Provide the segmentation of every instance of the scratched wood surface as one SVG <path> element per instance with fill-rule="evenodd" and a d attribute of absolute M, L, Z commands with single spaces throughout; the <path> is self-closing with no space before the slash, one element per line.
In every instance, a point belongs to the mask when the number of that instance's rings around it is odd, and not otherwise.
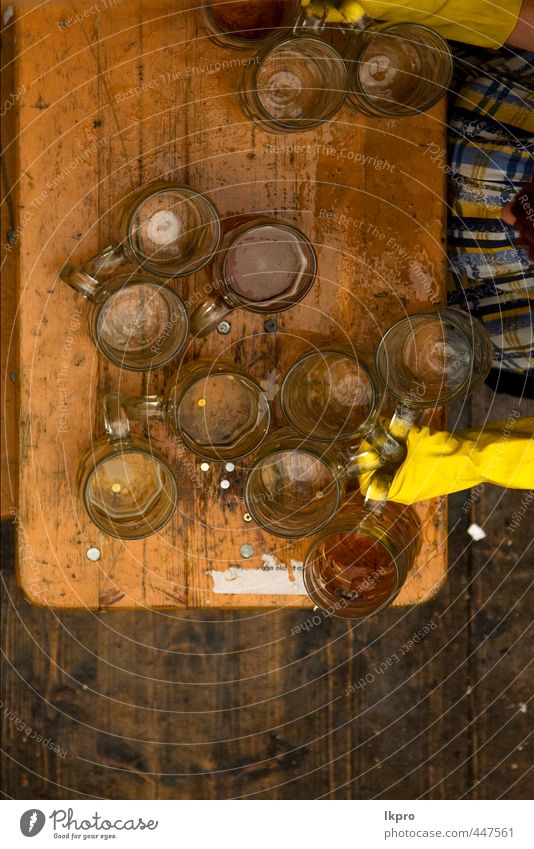
<path fill-rule="evenodd" d="M 243 522 L 242 486 L 248 464 L 239 463 L 226 493 L 219 487 L 224 468 L 213 462 L 207 475 L 200 472 L 200 460 L 185 451 L 162 425 L 152 428 L 152 440 L 176 463 L 181 497 L 175 518 L 163 532 L 144 541 L 126 543 L 103 536 L 89 521 L 77 495 L 75 480 L 80 455 L 103 433 L 101 406 L 103 394 L 116 386 L 127 392 L 162 390 L 173 366 L 145 376 L 121 372 L 98 356 L 86 331 L 87 305 L 57 277 L 64 261 L 81 262 L 116 237 L 117 206 L 130 190 L 157 177 L 188 183 L 209 195 L 224 218 L 261 211 L 297 224 L 317 246 L 320 276 L 304 303 L 278 317 L 279 332 L 264 334 L 263 317 L 236 311 L 229 336 L 189 342 L 188 357 L 224 358 L 246 366 L 254 377 L 275 386 L 295 357 L 309 345 L 351 339 L 360 347 L 373 350 L 383 330 L 406 311 L 426 310 L 444 295 L 444 174 L 424 155 L 429 143 L 444 145 L 443 104 L 425 115 L 399 121 L 370 120 L 345 106 L 331 123 L 309 134 L 270 135 L 245 122 L 233 95 L 249 54 L 222 50 L 207 39 L 198 11 L 178 2 L 95 4 L 50 2 L 37 8 L 21 7 L 16 25 L 18 58 L 17 83 L 24 90 L 19 103 L 19 179 L 21 428 L 19 540 L 24 540 L 24 556 L 19 557 L 18 580 L 30 603 L 55 607 L 120 608 L 309 606 L 306 596 L 216 594 L 209 571 L 231 567 L 262 568 L 268 554 L 280 565 L 302 560 L 307 543 L 295 544 L 273 538 Z M 418 562 L 397 603 L 413 605 L 435 595 L 446 576 L 445 503 L 437 500 L 417 507 L 423 543 Z M 187 303 L 193 304 L 208 277 L 205 271 L 175 286 Z M 246 562 L 239 557 L 242 543 L 251 543 L 256 554 Z M 91 545 L 102 551 L 99 563 L 91 563 L 85 555 Z"/>
<path fill-rule="evenodd" d="M 0 414 L 1 427 L 0 506 L 0 516 L 8 516 L 16 508 L 17 500 L 18 443 L 17 424 L 18 413 L 17 340 L 17 248 L 13 242 L 16 214 L 16 195 L 13 189 L 18 169 L 16 131 L 17 96 L 13 72 L 15 48 L 13 38 L 2 37 L 2 65 L 0 73 L 1 133 L 1 189 L 0 222 L 2 235 L 0 249 L 0 315 L 1 329 L 0 338 L 1 394 L 2 399 Z M 7 4 L 1 4 L 2 14 L 9 14 Z"/>
<path fill-rule="evenodd" d="M 239 797 L 269 799 L 532 799 L 531 681 L 532 509 L 525 492 L 486 487 L 449 498 L 449 578 L 441 593 L 426 604 L 388 610 L 362 624 L 324 617 L 321 625 L 302 629 L 312 612 L 298 609 L 245 610 L 135 611 L 88 613 L 83 610 L 57 612 L 25 605 L 14 583 L 11 546 L 7 544 L 1 570 L 1 642 L 6 658 L 2 678 L 2 738 L 1 785 L 4 797 L 22 799 L 225 799 Z M 495 394 L 480 386 L 470 404 L 457 404 L 449 419 L 458 427 L 480 426 L 490 412 L 494 420 L 534 414 L 534 402 Z M 482 525 L 488 536 L 476 543 L 466 533 L 471 521 Z M 403 647 L 427 625 L 435 626 L 413 650 L 403 653 Z M 61 748 L 59 754 L 37 742 L 31 729 Z"/>

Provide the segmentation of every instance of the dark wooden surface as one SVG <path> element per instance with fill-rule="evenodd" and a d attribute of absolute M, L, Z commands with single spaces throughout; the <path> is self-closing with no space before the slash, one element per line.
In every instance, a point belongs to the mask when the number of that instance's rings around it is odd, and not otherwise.
<path fill-rule="evenodd" d="M 20 596 L 9 559 L 5 560 L 2 577 L 4 670 L 2 700 L 3 794 L 14 798 L 316 798 L 528 798 L 532 791 L 529 771 L 533 758 L 527 742 L 531 723 L 531 624 L 529 591 L 532 581 L 532 501 L 515 529 L 510 528 L 526 494 L 486 487 L 466 510 L 466 494 L 450 498 L 449 583 L 432 602 L 415 607 L 391 609 L 364 626 L 330 620 L 295 634 L 311 614 L 302 611 L 116 612 L 112 614 L 56 613 L 30 607 Z M 513 409 L 532 414 L 532 406 L 482 388 L 462 416 L 462 424 L 479 423 L 489 405 L 495 418 L 506 418 Z M 402 656 L 401 650 L 419 629 L 437 623 L 423 641 Z M 473 544 L 465 531 L 472 520 L 485 525 L 487 538 Z M 27 736 L 28 728 L 50 739 L 67 753 L 55 753 Z M 370 682 L 346 695 L 346 690 L 366 676 Z M 382 675 L 374 670 L 389 663 Z"/>

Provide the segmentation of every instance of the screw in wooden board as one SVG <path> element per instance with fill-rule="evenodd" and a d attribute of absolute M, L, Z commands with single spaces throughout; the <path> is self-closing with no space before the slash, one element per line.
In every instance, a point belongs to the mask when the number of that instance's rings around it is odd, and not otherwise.
<path fill-rule="evenodd" d="M 217 328 L 217 332 L 222 335 L 225 335 L 229 333 L 231 329 L 231 325 L 229 321 L 223 320 L 218 324 Z"/>
<path fill-rule="evenodd" d="M 91 561 L 95 562 L 99 560 L 101 556 L 100 550 L 96 547 L 90 547 L 86 553 L 86 557 Z"/>
<path fill-rule="evenodd" d="M 235 471 L 235 464 L 231 462 L 227 462 L 225 465 L 225 469 L 227 472 L 231 472 Z"/>
<path fill-rule="evenodd" d="M 265 332 L 269 333 L 273 333 L 277 331 L 278 327 L 277 321 L 274 319 L 269 319 L 264 322 L 264 328 Z"/>
<path fill-rule="evenodd" d="M 230 488 L 230 483 L 228 480 L 224 479 L 220 481 L 220 485 L 221 489 L 225 490 Z"/>
<path fill-rule="evenodd" d="M 250 513 L 245 513 L 243 517 L 244 521 L 247 522 L 247 523 L 252 521 L 252 517 Z"/>
<path fill-rule="evenodd" d="M 202 472 L 206 472 L 209 471 L 210 467 L 209 463 L 205 462 L 203 462 L 200 464 L 200 468 Z"/>
<path fill-rule="evenodd" d="M 240 553 L 243 558 L 247 559 L 251 558 L 254 554 L 254 548 L 249 544 L 243 544 L 240 548 Z"/>

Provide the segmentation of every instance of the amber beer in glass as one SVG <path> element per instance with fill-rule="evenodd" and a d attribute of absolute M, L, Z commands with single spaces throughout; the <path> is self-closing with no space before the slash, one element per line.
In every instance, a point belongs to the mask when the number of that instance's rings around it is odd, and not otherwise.
<path fill-rule="evenodd" d="M 284 30 L 291 31 L 299 16 L 300 4 L 299 0 L 231 0 L 207 0 L 202 7 L 203 21 L 211 39 L 220 46 L 236 49 L 249 49 L 260 45 L 267 40 L 282 34 Z"/>
<path fill-rule="evenodd" d="M 362 619 L 374 614 L 391 604 L 399 593 L 414 562 L 420 543 L 419 526 L 414 512 L 409 508 L 388 504 L 381 515 L 377 516 L 360 508 L 354 509 L 347 507 L 313 539 L 305 559 L 304 568 L 304 580 L 307 592 L 315 604 L 335 615 L 346 618 Z"/>

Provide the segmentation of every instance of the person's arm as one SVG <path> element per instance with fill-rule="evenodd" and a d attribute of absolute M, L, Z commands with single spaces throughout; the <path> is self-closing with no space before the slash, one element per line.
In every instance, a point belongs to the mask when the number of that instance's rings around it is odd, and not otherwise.
<path fill-rule="evenodd" d="M 302 0 L 302 4 L 310 14 L 320 18 L 324 15 L 327 22 L 343 22 L 356 23 L 362 16 L 362 7 L 367 14 L 377 21 L 419 23 L 433 28 L 445 38 L 484 47 L 497 48 L 507 43 L 519 48 L 534 49 L 533 9 L 534 0 L 508 0 L 505 5 L 496 0 L 396 0 L 362 0 L 358 2 L 349 0 Z"/>
<path fill-rule="evenodd" d="M 482 429 L 463 430 L 453 433 L 442 431 L 432 431 L 427 427 L 414 427 L 407 437 L 407 458 L 397 471 L 388 495 L 388 500 L 404 504 L 412 504 L 438 496 L 450 494 L 485 483 L 495 484 L 505 488 L 532 490 L 534 486 L 534 417 L 519 418 L 517 414 L 512 414 L 509 420 L 491 423 Z M 359 477 L 360 491 L 366 493 L 373 473 L 365 473 Z"/>
<path fill-rule="evenodd" d="M 523 0 L 516 26 L 508 38 L 506 44 L 520 49 L 534 51 L 534 0 Z"/>

